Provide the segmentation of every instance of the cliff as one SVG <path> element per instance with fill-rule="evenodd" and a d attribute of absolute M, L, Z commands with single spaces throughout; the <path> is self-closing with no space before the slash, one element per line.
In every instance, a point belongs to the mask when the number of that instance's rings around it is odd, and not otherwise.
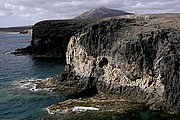
<path fill-rule="evenodd" d="M 66 67 L 66 72 L 57 79 L 62 82 L 64 82 L 64 85 L 73 86 L 86 90 L 88 89 L 109 94 L 114 94 L 124 99 L 136 101 L 144 103 L 152 110 L 161 110 L 179 114 L 180 112 L 180 78 L 179 80 L 180 72 L 180 31 L 180 14 L 163 14 L 161 15 L 130 15 L 119 17 L 108 18 L 100 20 L 85 27 L 77 34 L 71 37 L 70 41 L 67 48 L 66 59 L 68 65 Z"/>
<path fill-rule="evenodd" d="M 71 37 L 80 31 L 81 28 L 94 21 L 95 20 L 49 20 L 47 21 L 43 21 L 36 23 L 33 27 L 32 38 L 31 45 L 25 48 L 19 49 L 18 49 L 12 54 L 16 54 L 16 55 L 20 54 L 27 55 L 25 54 L 31 55 L 37 57 L 39 56 L 44 57 L 59 57 L 65 59 L 66 49 L 67 51 L 67 45 Z"/>
<path fill-rule="evenodd" d="M 96 21 L 99 19 L 109 17 L 122 15 L 131 14 L 123 11 L 111 9 L 103 7 L 99 7 L 94 9 L 93 9 L 84 13 L 84 14 L 79 16 L 74 19 L 66 20 L 52 20 L 42 21 L 37 23 L 32 27 L 33 31 L 24 30 L 20 32 L 23 33 L 21 34 L 31 32 L 32 34 L 32 38 L 31 45 L 25 48 L 19 49 L 12 53 L 18 55 L 20 55 L 18 54 L 25 55 L 27 54 L 36 57 L 40 56 L 41 57 L 59 57 L 65 59 L 66 54 L 67 46 L 71 37 L 80 31 L 83 27 Z"/>

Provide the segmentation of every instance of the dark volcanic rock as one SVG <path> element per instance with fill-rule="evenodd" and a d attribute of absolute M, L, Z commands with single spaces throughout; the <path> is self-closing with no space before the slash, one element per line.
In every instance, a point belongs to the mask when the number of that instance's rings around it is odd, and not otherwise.
<path fill-rule="evenodd" d="M 19 55 L 25 55 L 27 54 L 32 55 L 36 57 L 40 56 L 41 57 L 60 57 L 64 59 L 65 59 L 66 54 L 67 46 L 71 37 L 80 31 L 82 28 L 91 23 L 97 21 L 97 19 L 108 17 L 123 15 L 129 14 L 131 14 L 123 11 L 110 9 L 103 7 L 99 7 L 101 8 L 94 9 L 89 11 L 87 15 L 91 15 L 89 17 L 85 15 L 87 19 L 88 18 L 92 18 L 91 19 L 79 20 L 85 18 L 80 16 L 75 19 L 67 20 L 52 20 L 39 22 L 34 25 L 33 28 L 32 38 L 31 45 L 25 48 L 19 49 L 12 53 L 14 54 Z"/>
<path fill-rule="evenodd" d="M 68 45 L 66 60 L 71 69 L 70 74 L 67 78 L 68 83 L 77 87 L 88 88 L 93 86 L 95 88 L 99 91 L 110 94 L 114 94 L 126 99 L 130 99 L 136 101 L 144 103 L 152 109 L 157 110 L 162 110 L 179 114 L 180 112 L 180 95 L 179 97 L 180 89 L 180 83 L 179 79 L 180 73 L 179 69 L 180 65 L 179 61 L 180 57 L 180 23 L 178 22 L 180 19 L 180 14 L 165 14 L 161 15 L 132 15 L 101 20 L 86 27 L 79 33 L 72 37 Z"/>
<path fill-rule="evenodd" d="M 29 54 L 35 56 L 55 57 L 60 57 L 65 59 L 65 54 L 67 49 L 67 45 L 71 37 L 72 36 L 76 34 L 81 28 L 94 21 L 92 20 L 50 20 L 48 21 L 44 21 L 37 23 L 33 26 L 33 31 L 31 45 L 25 48 L 21 49 L 17 49 L 15 53 L 14 51 L 14 54 Z"/>

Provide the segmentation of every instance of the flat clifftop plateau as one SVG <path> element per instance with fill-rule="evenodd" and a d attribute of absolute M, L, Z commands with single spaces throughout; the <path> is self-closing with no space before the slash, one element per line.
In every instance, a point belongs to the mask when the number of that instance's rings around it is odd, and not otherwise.
<path fill-rule="evenodd" d="M 124 99 L 141 102 L 146 104 L 146 106 L 153 110 L 161 110 L 178 114 L 180 113 L 180 81 L 179 77 L 180 75 L 180 27 L 180 14 L 161 14 L 157 15 L 130 15 L 119 17 L 106 18 L 86 26 L 77 34 L 71 37 L 70 41 L 67 48 L 66 59 L 67 63 L 66 74 L 58 80 L 67 83 L 66 85 L 73 86 L 78 88 L 87 89 L 95 89 L 99 92 L 116 95 Z"/>
<path fill-rule="evenodd" d="M 89 24 L 95 20 L 50 20 L 48 21 L 43 21 L 36 23 L 33 27 L 33 31 L 31 45 L 25 48 L 21 49 L 17 49 L 15 53 L 14 51 L 14 54 L 26 54 L 31 55 L 37 57 L 39 56 L 44 57 L 59 57 L 65 59 L 66 49 L 67 51 L 67 45 L 71 37 L 80 31 L 80 29 L 88 24 Z"/>
<path fill-rule="evenodd" d="M 32 26 L 20 26 L 18 27 L 12 27 L 0 28 L 0 32 L 5 33 L 13 33 L 26 34 L 32 34 Z"/>

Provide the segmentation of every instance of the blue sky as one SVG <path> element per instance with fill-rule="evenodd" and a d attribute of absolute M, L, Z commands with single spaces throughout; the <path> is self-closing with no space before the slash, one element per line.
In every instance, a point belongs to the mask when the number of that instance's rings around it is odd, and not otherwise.
<path fill-rule="evenodd" d="M 100 6 L 117 9 L 122 10 L 129 12 L 142 14 L 143 13 L 180 13 L 180 0 L 127 0 L 1 0 L 0 5 L 0 27 L 18 26 L 27 25 L 32 25 L 39 21 L 43 20 L 54 19 L 70 19 L 75 17 L 90 9 L 95 8 Z"/>

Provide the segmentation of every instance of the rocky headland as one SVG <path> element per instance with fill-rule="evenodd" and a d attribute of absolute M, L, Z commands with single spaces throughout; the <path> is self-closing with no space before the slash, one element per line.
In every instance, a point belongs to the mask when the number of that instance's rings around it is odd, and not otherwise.
<path fill-rule="evenodd" d="M 180 103 L 179 88 L 180 84 L 179 79 L 180 73 L 179 69 L 180 65 L 179 61 L 180 57 L 180 14 L 164 14 L 162 15 L 130 15 L 122 17 L 107 18 L 87 26 L 79 33 L 72 37 L 68 45 L 66 56 L 66 60 L 69 67 L 71 76 L 67 80 L 72 82 L 72 85 L 86 89 L 93 88 L 100 92 L 117 95 L 123 98 L 144 103 L 152 110 L 161 110 L 178 114 L 180 113 Z"/>
<path fill-rule="evenodd" d="M 25 48 L 21 48 L 14 51 L 13 54 L 20 55 L 30 55 L 36 57 L 57 57 L 61 58 L 65 60 L 65 56 L 67 48 L 67 45 L 71 37 L 72 36 L 76 34 L 81 29 L 88 24 L 89 24 L 95 20 L 51 20 L 47 21 L 42 21 L 35 24 L 32 28 L 33 29 L 32 36 L 31 45 Z"/>
<path fill-rule="evenodd" d="M 72 90 L 72 87 L 76 92 L 72 94 L 79 96 L 75 98 L 82 98 L 89 95 L 97 94 L 97 96 L 87 99 L 81 99 L 66 101 L 49 107 L 49 110 L 54 111 L 68 110 L 75 106 L 81 105 L 86 106 L 97 107 L 101 108 L 105 113 L 107 110 L 103 110 L 111 103 L 118 103 L 108 107 L 109 110 L 117 112 L 127 107 L 132 109 L 128 109 L 127 111 L 137 110 L 144 110 L 163 111 L 172 114 L 180 114 L 180 83 L 179 79 L 180 73 L 180 62 L 179 64 L 180 56 L 180 14 L 160 14 L 158 15 L 130 15 L 108 18 L 98 20 L 82 28 L 78 33 L 71 37 L 67 47 L 66 58 L 67 64 L 64 73 L 60 74 L 50 80 L 46 86 L 46 83 L 38 86 L 41 87 L 48 87 L 47 85 L 51 83 L 58 85 L 58 89 L 61 91 L 60 85 L 68 87 Z M 108 96 L 114 96 L 112 97 L 107 97 L 104 101 L 98 97 L 102 93 Z M 127 102 L 128 106 L 120 106 L 122 100 Z M 113 106 L 118 106 L 117 111 L 111 108 Z M 57 115 L 62 114 L 61 112 L 57 112 Z M 134 103 L 129 106 L 129 103 Z M 107 103 L 110 99 L 110 103 Z M 80 104 L 77 104 L 79 100 Z M 141 107 L 137 106 L 141 105 Z"/>
<path fill-rule="evenodd" d="M 180 42 L 180 14 L 159 14 L 153 15 L 149 14 L 141 15 L 135 15 L 127 13 L 129 15 L 105 18 L 91 19 L 53 20 L 39 22 L 33 26 L 33 31 L 31 45 L 22 49 L 18 49 L 13 53 L 16 54 L 31 55 L 35 57 L 41 56 L 46 57 L 59 57 L 65 60 L 67 64 L 63 73 L 45 81 L 37 84 L 36 88 L 49 88 L 50 90 L 70 93 L 70 100 L 54 105 L 48 106 L 48 112 L 55 114 L 56 117 L 65 116 L 64 113 L 68 114 L 73 118 L 79 118 L 78 115 L 85 117 L 96 118 L 99 114 L 103 119 L 108 117 L 105 115 L 110 115 L 110 111 L 121 119 L 122 113 L 125 113 L 123 119 L 130 117 L 139 119 L 142 118 L 138 111 L 161 111 L 172 114 L 180 114 Z M 99 109 L 99 111 L 92 112 L 94 116 L 90 112 L 78 114 L 80 112 L 72 112 L 72 109 L 77 106 L 88 107 L 94 107 Z M 96 10 L 101 13 L 105 13 L 104 9 Z"/>
<path fill-rule="evenodd" d="M 25 48 L 21 48 L 16 50 L 13 54 L 20 55 L 31 55 L 35 57 L 57 57 L 61 58 L 65 60 L 66 58 L 67 45 L 68 45 L 70 38 L 76 34 L 81 31 L 81 29 L 90 24 L 99 20 L 100 19 L 109 17 L 116 16 L 131 14 L 132 13 L 125 12 L 120 10 L 116 10 L 103 7 L 98 7 L 86 12 L 79 16 L 74 19 L 64 20 L 52 20 L 42 21 L 35 24 L 32 28 L 33 29 L 32 34 L 32 38 L 31 45 Z M 29 31 L 23 31 L 20 33 L 26 33 Z"/>

